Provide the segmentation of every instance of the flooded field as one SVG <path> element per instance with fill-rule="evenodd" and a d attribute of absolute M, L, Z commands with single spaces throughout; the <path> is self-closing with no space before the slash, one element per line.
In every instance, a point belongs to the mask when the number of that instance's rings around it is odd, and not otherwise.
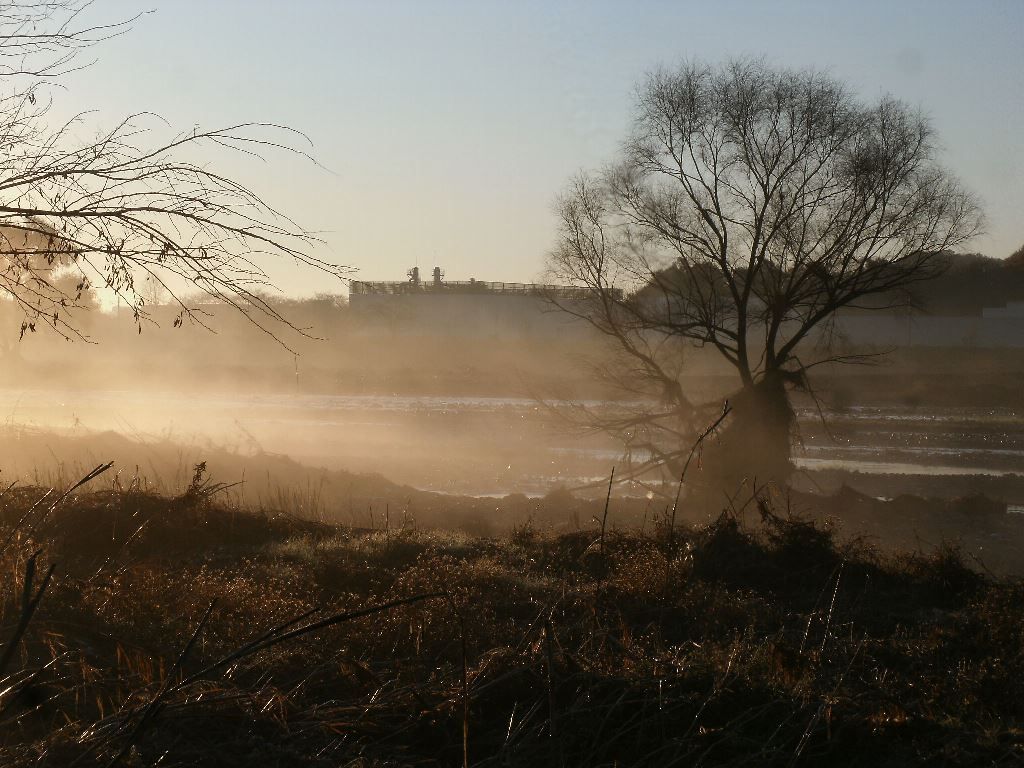
<path fill-rule="evenodd" d="M 533 400 L 512 398 L 304 395 L 201 396 L 151 392 L 35 390 L 0 390 L 0 414 L 7 424 L 75 432 L 115 431 L 140 440 L 167 439 L 187 444 L 223 447 L 239 452 L 283 454 L 310 465 L 382 474 L 389 479 L 428 490 L 473 495 L 542 494 L 556 486 L 573 487 L 600 480 L 622 459 L 615 445 L 602 436 L 583 434 Z M 1024 503 L 1017 495 L 1019 475 L 1024 475 L 1024 414 L 1014 409 L 857 407 L 824 414 L 824 423 L 815 409 L 806 407 L 798 410 L 801 443 L 794 457 L 806 484 L 858 483 L 878 489 L 878 478 L 889 477 L 886 496 L 906 491 L 918 492 L 924 482 L 939 490 L 942 482 L 958 482 L 950 493 L 970 492 L 975 479 L 980 493 L 988 481 L 1001 481 L 1012 504 Z"/>
<path fill-rule="evenodd" d="M 801 464 L 808 468 L 827 466 L 852 469 L 863 472 L 902 474 L 979 474 L 996 476 L 1024 472 L 1024 414 L 1015 409 L 949 408 L 910 409 L 893 407 L 883 408 L 858 407 L 825 414 L 824 424 L 814 411 L 805 408 L 800 414 L 804 443 Z"/>

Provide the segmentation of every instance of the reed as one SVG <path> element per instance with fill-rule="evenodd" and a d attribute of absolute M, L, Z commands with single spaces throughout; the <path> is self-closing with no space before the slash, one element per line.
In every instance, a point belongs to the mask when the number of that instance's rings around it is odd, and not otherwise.
<path fill-rule="evenodd" d="M 488 538 L 424 527 L 359 528 L 303 518 L 293 511 L 233 505 L 231 493 L 195 470 L 192 484 L 175 495 L 159 495 L 136 482 L 96 489 L 97 477 L 73 490 L 14 486 L 0 496 L 0 705 L 0 764 L 16 766 L 211 765 L 560 765 L 564 766 L 759 765 L 1008 765 L 1024 760 L 1024 709 L 1018 689 L 1024 670 L 1024 583 L 988 574 L 953 544 L 892 555 L 792 512 L 781 498 L 762 495 L 699 526 L 666 519 L 653 527 L 606 526 L 566 531 L 532 523 L 527 532 Z M 586 556 L 600 551 L 599 570 Z"/>

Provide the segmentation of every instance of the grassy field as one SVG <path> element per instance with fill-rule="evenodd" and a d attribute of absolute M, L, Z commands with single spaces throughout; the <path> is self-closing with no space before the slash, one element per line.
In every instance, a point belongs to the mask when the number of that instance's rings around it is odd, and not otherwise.
<path fill-rule="evenodd" d="M 783 500 L 764 497 L 698 528 L 674 524 L 664 515 L 646 518 L 643 531 L 602 526 L 602 510 L 576 530 L 533 527 L 528 521 L 498 539 L 420 528 L 406 520 L 378 518 L 374 528 L 333 525 L 267 509 L 257 513 L 218 501 L 217 487 L 198 474 L 188 490 L 174 497 L 131 487 L 69 493 L 14 486 L 0 498 L 0 607 L 0 765 L 103 766 L 694 765 L 1019 765 L 1024 756 L 1024 583 L 987 576 L 949 544 L 918 554 L 882 554 L 854 538 L 838 542 L 830 528 L 788 515 Z"/>

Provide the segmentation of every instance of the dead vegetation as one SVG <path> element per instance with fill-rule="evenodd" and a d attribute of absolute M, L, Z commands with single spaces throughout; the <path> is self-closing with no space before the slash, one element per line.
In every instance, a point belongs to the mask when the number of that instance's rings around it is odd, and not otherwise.
<path fill-rule="evenodd" d="M 1013 765 L 1024 759 L 1024 711 L 1018 689 L 1024 669 L 1024 589 L 1019 581 L 997 580 L 968 565 L 954 546 L 942 546 L 929 554 L 883 555 L 861 542 L 838 543 L 832 529 L 785 513 L 779 500 L 766 497 L 699 528 L 669 526 L 667 517 L 648 519 L 643 532 L 595 525 L 561 533 L 526 522 L 500 539 L 421 529 L 396 517 L 363 529 L 306 521 L 280 511 L 250 512 L 219 503 L 200 472 L 189 490 L 173 498 L 129 488 L 66 495 L 37 488 L 8 488 L 0 512 L 0 764 L 49 766 L 322 765 L 908 765 Z"/>

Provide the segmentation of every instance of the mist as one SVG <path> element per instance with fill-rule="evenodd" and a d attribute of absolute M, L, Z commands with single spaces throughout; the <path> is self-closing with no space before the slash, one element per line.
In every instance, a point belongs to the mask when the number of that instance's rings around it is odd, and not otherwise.
<path fill-rule="evenodd" d="M 0 766 L 427 766 L 498 767 L 1024 765 L 1024 248 L 1020 229 L 1022 4 L 675 3 L 233 2 L 138 4 L 138 0 L 3 0 L 0 24 Z"/>
<path fill-rule="evenodd" d="M 424 295 L 418 307 L 400 297 L 353 305 L 342 295 L 324 295 L 303 299 L 269 298 L 288 323 L 262 326 L 229 306 L 207 302 L 193 321 L 176 326 L 178 307 L 153 300 L 139 319 L 125 310 L 92 308 L 73 317 L 84 338 L 70 341 L 48 330 L 8 338 L 4 347 L 0 406 L 6 427 L 1 466 L 9 479 L 49 477 L 57 464 L 66 475 L 102 458 L 93 444 L 115 434 L 126 442 L 118 452 L 120 471 L 173 493 L 188 484 L 192 466 L 204 460 L 217 481 L 260 485 L 264 495 L 310 484 L 322 472 L 368 473 L 420 491 L 479 497 L 544 496 L 557 488 L 599 497 L 611 468 L 644 463 L 643 452 L 627 456 L 622 443 L 572 418 L 579 407 L 613 412 L 625 402 L 656 403 L 657 390 L 621 392 L 594 372 L 617 361 L 602 335 L 579 320 L 568 319 L 541 298 L 478 295 L 470 305 Z M 815 391 L 793 394 L 798 421 L 795 489 L 827 494 L 846 486 L 877 498 L 917 492 L 948 499 L 986 493 L 1014 508 L 1024 503 L 1018 471 L 1024 447 L 1017 375 L 1024 351 L 970 346 L 942 347 L 917 344 L 890 352 L 882 365 L 825 367 L 815 378 Z M 684 385 L 693 397 L 725 401 L 740 383 L 709 349 L 686 349 Z M 616 495 L 644 498 L 653 491 L 672 497 L 672 481 L 653 472 L 616 487 Z M 287 459 L 295 465 L 268 474 L 265 457 Z M 881 345 L 849 340 L 846 347 L 870 351 Z M 693 512 L 703 518 L 717 513 L 714 505 Z M 176 446 L 169 456 L 154 446 Z M 29 433 L 37 449 L 25 450 Z"/>

